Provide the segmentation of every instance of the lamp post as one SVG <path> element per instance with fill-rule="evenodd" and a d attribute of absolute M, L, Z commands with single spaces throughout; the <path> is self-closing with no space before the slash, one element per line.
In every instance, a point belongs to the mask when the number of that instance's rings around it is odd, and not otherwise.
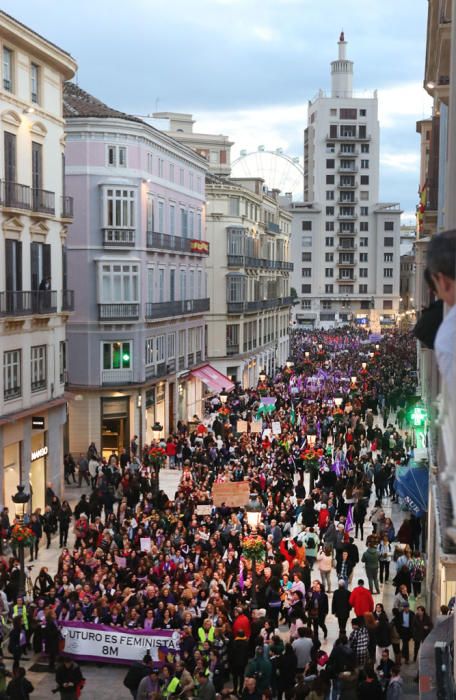
<path fill-rule="evenodd" d="M 365 371 L 367 367 L 367 363 L 366 362 L 362 362 L 361 366 L 364 371 Z"/>
<path fill-rule="evenodd" d="M 11 498 L 15 505 L 15 511 L 16 517 L 20 526 L 23 527 L 24 523 L 25 508 L 30 499 L 30 494 L 24 492 L 24 485 L 18 485 L 16 494 Z M 24 545 L 22 541 L 18 541 L 20 570 L 19 593 L 24 596 L 25 588 L 25 579 L 24 556 Z"/>
<path fill-rule="evenodd" d="M 221 392 L 219 394 L 219 398 L 222 405 L 225 405 L 227 401 L 228 397 L 228 393 L 226 391 L 224 387 Z"/>
<path fill-rule="evenodd" d="M 139 447 L 138 451 L 140 456 L 142 456 L 143 438 L 143 428 L 142 405 L 142 396 L 140 392 L 137 397 L 138 421 L 139 419 Z"/>
<path fill-rule="evenodd" d="M 251 493 L 249 503 L 245 506 L 247 522 L 251 530 L 254 536 L 261 521 L 261 505 L 258 501 L 258 495 L 255 493 Z M 252 589 L 251 606 L 252 610 L 257 608 L 257 600 L 256 589 L 257 583 L 256 562 L 256 558 L 254 555 L 251 560 L 252 562 Z"/>
<path fill-rule="evenodd" d="M 289 370 L 290 369 L 294 366 L 294 363 L 292 359 L 290 357 L 286 362 L 286 366 Z"/>
<path fill-rule="evenodd" d="M 265 382 L 267 377 L 266 370 L 263 368 L 259 373 L 259 379 L 261 383 L 263 383 Z"/>
<path fill-rule="evenodd" d="M 341 397 L 335 397 L 334 399 L 334 403 L 337 408 L 340 408 L 343 402 L 343 398 Z"/>

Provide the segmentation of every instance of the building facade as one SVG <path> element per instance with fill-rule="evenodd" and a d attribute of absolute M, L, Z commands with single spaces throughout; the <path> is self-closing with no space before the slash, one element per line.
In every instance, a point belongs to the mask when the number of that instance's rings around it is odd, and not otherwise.
<path fill-rule="evenodd" d="M 66 373 L 65 327 L 74 302 L 73 292 L 69 290 L 66 269 L 66 246 L 68 226 L 72 218 L 72 203 L 64 189 L 64 123 L 62 115 L 62 97 L 63 81 L 72 78 L 77 65 L 69 54 L 4 13 L 0 11 L 0 50 L 2 54 L 0 82 L 1 155 L 0 162 L 0 353 L 3 370 L 0 376 L 0 502 L 15 511 L 11 499 L 21 482 L 31 494 L 30 508 L 44 507 L 46 483 L 51 481 L 56 492 L 61 493 L 66 398 L 64 392 Z"/>
<path fill-rule="evenodd" d="M 207 317 L 207 350 L 210 363 L 234 382 L 240 382 L 245 387 L 254 386 L 258 380 L 258 375 L 264 369 L 269 376 L 287 361 L 289 350 L 289 329 L 292 300 L 290 294 L 290 274 L 293 267 L 289 260 L 292 215 L 280 204 L 278 192 L 267 191 L 262 179 L 224 179 L 209 176 L 206 184 L 207 206 L 207 235 L 211 251 L 208 261 L 208 281 L 211 292 L 211 307 Z"/>
<path fill-rule="evenodd" d="M 68 247 L 69 279 L 77 291 L 76 309 L 68 328 L 69 384 L 77 399 L 70 404 L 69 442 L 74 454 L 84 450 L 92 439 L 106 456 L 128 446 L 132 434 L 138 434 L 141 444 L 175 429 L 178 419 L 187 420 L 200 413 L 203 383 L 194 372 L 204 364 L 205 352 L 204 314 L 209 310 L 205 264 L 210 249 L 205 239 L 205 162 L 195 152 L 136 117 L 113 110 L 73 84 L 64 86 L 67 142 L 67 190 L 76 200 L 76 212 Z M 157 422 L 162 430 L 152 431 Z"/>
<path fill-rule="evenodd" d="M 346 58 L 347 43 L 342 32 L 339 42 L 339 56 L 331 65 L 332 89 L 330 97 L 320 90 L 316 98 L 309 102 L 308 123 L 304 133 L 304 201 L 291 206 L 293 217 L 292 256 L 295 263 L 293 282 L 300 302 L 295 311 L 296 321 L 301 325 L 326 328 L 349 322 L 353 322 L 377 328 L 394 324 L 399 307 L 400 204 L 379 203 L 379 131 L 377 94 L 370 97 L 354 97 L 352 87 L 353 63 Z"/>

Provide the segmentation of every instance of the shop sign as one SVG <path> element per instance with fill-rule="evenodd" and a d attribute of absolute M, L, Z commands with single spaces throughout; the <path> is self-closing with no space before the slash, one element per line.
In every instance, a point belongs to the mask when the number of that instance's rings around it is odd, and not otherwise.
<path fill-rule="evenodd" d="M 44 446 L 40 448 L 31 452 L 31 457 L 30 461 L 33 462 L 38 460 L 48 455 L 48 446 Z"/>
<path fill-rule="evenodd" d="M 36 416 L 32 417 L 32 429 L 39 429 L 44 430 L 45 426 L 45 418 L 43 417 Z"/>

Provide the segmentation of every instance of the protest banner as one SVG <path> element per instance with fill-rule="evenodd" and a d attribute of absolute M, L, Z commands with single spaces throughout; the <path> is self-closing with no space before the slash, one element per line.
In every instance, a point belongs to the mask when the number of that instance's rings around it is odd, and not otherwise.
<path fill-rule="evenodd" d="M 280 435 L 281 433 L 281 426 L 280 421 L 273 421 L 272 424 L 272 434 L 275 435 Z"/>
<path fill-rule="evenodd" d="M 259 420 L 253 420 L 251 423 L 251 433 L 262 433 L 263 423 L 261 419 Z"/>
<path fill-rule="evenodd" d="M 219 507 L 223 504 L 229 507 L 242 507 L 249 502 L 250 494 L 250 490 L 249 483 L 245 481 L 240 482 L 236 482 L 214 483 L 212 491 L 213 501 L 215 506 Z"/>
<path fill-rule="evenodd" d="M 196 506 L 196 515 L 204 516 L 209 515 L 211 515 L 212 511 L 212 505 L 201 504 Z"/>
<path fill-rule="evenodd" d="M 174 654 L 179 651 L 180 633 L 175 630 L 162 630 L 158 629 L 146 630 L 110 627 L 106 625 L 86 623 L 76 621 L 60 622 L 59 624 L 64 642 L 63 654 L 77 660 L 100 661 L 107 663 L 127 664 L 141 661 L 148 650 L 155 664 L 165 664 L 167 654 Z"/>

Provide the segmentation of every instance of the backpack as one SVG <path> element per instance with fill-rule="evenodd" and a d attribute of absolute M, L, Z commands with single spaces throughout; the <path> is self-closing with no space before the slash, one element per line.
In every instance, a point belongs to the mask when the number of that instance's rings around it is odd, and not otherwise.
<path fill-rule="evenodd" d="M 316 545 L 314 538 L 311 536 L 305 540 L 305 544 L 308 549 L 313 549 L 317 546 Z"/>

